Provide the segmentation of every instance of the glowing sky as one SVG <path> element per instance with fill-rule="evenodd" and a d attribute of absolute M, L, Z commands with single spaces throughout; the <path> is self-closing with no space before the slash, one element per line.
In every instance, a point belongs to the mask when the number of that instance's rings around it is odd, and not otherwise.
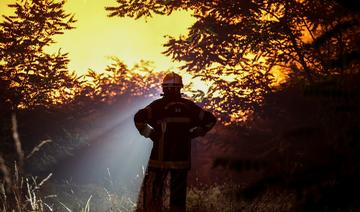
<path fill-rule="evenodd" d="M 68 0 L 65 6 L 65 12 L 74 14 L 77 20 L 76 29 L 66 31 L 65 34 L 56 37 L 57 44 L 54 45 L 46 51 L 55 52 L 61 47 L 62 52 L 68 52 L 70 60 L 69 69 L 81 74 L 85 73 L 89 67 L 90 68 L 100 73 L 110 63 L 109 56 L 117 56 L 130 66 L 142 59 L 154 61 L 156 69 L 161 70 L 178 67 L 178 63 L 173 63 L 170 58 L 161 54 L 165 49 L 162 45 L 166 42 L 165 35 L 169 35 L 177 37 L 181 34 L 186 34 L 187 29 L 195 20 L 189 13 L 183 12 L 176 12 L 169 16 L 156 16 L 147 20 L 147 23 L 144 19 L 136 20 L 128 18 L 108 18 L 104 6 L 111 6 L 115 4 L 115 0 Z M 14 10 L 9 8 L 5 5 L 16 2 L 14 0 L 0 0 L 0 15 L 9 14 Z"/>

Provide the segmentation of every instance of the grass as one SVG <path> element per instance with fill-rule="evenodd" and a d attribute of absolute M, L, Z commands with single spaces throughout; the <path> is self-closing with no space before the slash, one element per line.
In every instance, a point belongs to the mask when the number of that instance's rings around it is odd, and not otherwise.
<path fill-rule="evenodd" d="M 52 174 L 42 179 L 31 176 L 22 176 L 16 164 L 11 169 L 3 163 L 3 159 L 0 158 L 1 171 L 8 173 L 4 179 L 0 184 L 1 195 L 0 202 L 1 211 L 34 211 L 38 212 L 49 211 L 62 211 L 66 212 L 77 211 L 85 212 L 96 211 L 107 211 L 111 212 L 116 211 L 135 211 L 137 207 L 137 203 L 131 197 L 135 195 L 126 190 L 115 190 L 115 186 L 107 189 L 102 185 L 93 184 L 83 185 L 77 185 L 68 181 L 61 183 L 55 183 L 50 181 Z M 247 200 L 238 196 L 238 192 L 241 188 L 233 184 L 226 184 L 218 185 L 203 185 L 196 187 L 189 187 L 187 197 L 187 210 L 191 212 L 208 212 L 220 211 L 224 212 L 241 211 L 291 211 L 295 208 L 295 195 L 284 191 L 268 191 L 252 200 Z M 169 192 L 166 192 L 165 201 L 169 202 Z"/>
<path fill-rule="evenodd" d="M 42 178 L 26 175 L 23 171 L 23 167 L 31 159 L 34 154 L 49 147 L 49 143 L 53 144 L 51 140 L 45 140 L 38 145 L 28 154 L 24 154 L 17 130 L 16 116 L 12 116 L 12 135 L 17 156 L 16 161 L 7 159 L 0 153 L 0 211 L 4 212 L 11 211 L 34 211 L 38 212 L 49 211 L 65 211 L 63 212 L 76 211 L 86 212 L 95 211 L 121 211 L 125 212 L 130 211 L 140 211 L 141 201 L 137 202 L 137 194 L 128 188 L 120 187 L 118 182 L 114 179 L 111 179 L 110 170 L 108 170 L 109 178 L 102 184 L 76 184 L 70 181 L 58 182 L 54 181 L 52 173 Z M 215 212 L 219 211 L 224 212 L 242 211 L 246 212 L 259 211 L 298 211 L 302 206 L 302 201 L 306 201 L 306 198 L 302 200 L 295 191 L 278 187 L 269 187 L 249 200 L 239 192 L 244 188 L 234 183 L 223 183 L 225 184 L 198 185 L 188 187 L 187 202 L 187 211 L 194 212 Z M 324 195 L 322 191 L 317 191 L 315 185 L 304 191 L 314 195 L 315 200 L 320 195 Z M 165 207 L 168 208 L 169 196 L 168 190 L 165 194 Z M 357 204 L 350 208 L 350 211 L 357 211 Z M 69 135 L 67 136 L 73 138 L 75 143 L 76 137 Z"/>
<path fill-rule="evenodd" d="M 26 176 L 22 171 L 25 163 L 37 152 L 45 146 L 46 147 L 52 140 L 46 140 L 41 142 L 27 155 L 24 154 L 17 129 L 16 116 L 12 115 L 12 135 L 17 155 L 17 161 L 10 163 L 3 158 L 0 153 L 0 170 L 3 176 L 0 182 L 0 203 L 1 211 L 34 211 L 38 212 L 49 211 L 63 211 L 67 212 L 76 211 L 86 212 L 95 211 L 141 211 L 136 200 L 136 194 L 125 188 L 120 188 L 116 185 L 116 181 L 111 178 L 110 172 L 108 181 L 112 182 L 106 186 L 97 184 L 79 185 L 66 181 L 62 183 L 57 183 L 51 182 L 52 172 L 47 177 L 40 179 L 34 176 Z M 220 185 L 201 185 L 197 187 L 189 187 L 187 197 L 187 211 L 211 212 L 218 211 L 226 212 L 239 211 L 291 211 L 294 205 L 294 196 L 285 192 L 280 192 L 270 191 L 250 201 L 240 198 L 238 194 L 240 187 L 233 184 L 224 184 Z M 165 195 L 165 199 L 168 209 L 169 195 L 168 190 Z"/>
<path fill-rule="evenodd" d="M 134 211 L 136 208 L 136 204 L 130 197 L 131 193 L 122 191 L 115 191 L 111 188 L 106 189 L 105 187 L 97 185 L 77 185 L 66 182 L 62 184 L 56 184 L 51 182 L 52 172 L 42 180 L 35 176 L 28 176 L 23 173 L 24 164 L 37 152 L 49 143 L 51 143 L 51 139 L 40 142 L 27 156 L 24 153 L 17 128 L 16 116 L 12 114 L 11 122 L 12 126 L 11 130 L 17 157 L 14 162 L 10 162 L 4 158 L 0 151 L 0 211 L 4 212 L 11 211 L 16 211 L 20 212 L 31 211 L 41 212 L 48 211 L 79 211 L 83 212 L 96 211 Z"/>

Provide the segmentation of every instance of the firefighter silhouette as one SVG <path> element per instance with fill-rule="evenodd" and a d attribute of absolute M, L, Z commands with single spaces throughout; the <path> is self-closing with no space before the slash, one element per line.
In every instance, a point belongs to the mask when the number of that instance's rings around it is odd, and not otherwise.
<path fill-rule="evenodd" d="M 173 72 L 168 74 L 164 77 L 162 85 L 163 91 L 163 98 L 154 101 L 150 104 L 136 113 L 134 119 L 136 127 L 143 136 L 149 138 L 153 141 L 153 146 L 148 167 L 143 186 L 144 196 L 143 203 L 145 211 L 163 211 L 163 200 L 164 186 L 167 175 L 170 174 L 170 211 L 185 211 L 186 201 L 187 174 L 191 165 L 191 139 L 199 136 L 203 136 L 216 124 L 216 118 L 209 112 L 202 109 L 190 100 L 181 97 L 180 91 L 183 85 L 181 76 Z"/>

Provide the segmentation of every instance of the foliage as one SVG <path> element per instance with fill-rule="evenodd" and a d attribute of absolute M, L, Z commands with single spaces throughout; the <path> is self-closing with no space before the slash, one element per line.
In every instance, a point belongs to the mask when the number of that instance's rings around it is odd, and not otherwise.
<path fill-rule="evenodd" d="M 237 192 L 240 187 L 233 184 L 223 183 L 225 184 L 218 185 L 216 184 L 209 186 L 204 185 L 196 187 L 191 187 L 188 192 L 188 198 L 187 203 L 188 207 L 187 210 L 192 212 L 193 211 L 207 212 L 212 211 L 222 211 L 226 212 L 239 211 L 265 211 L 296 211 L 296 204 L 295 197 L 294 193 L 286 191 L 269 190 L 262 195 L 257 196 L 254 200 L 250 201 L 243 199 L 238 199 Z"/>
<path fill-rule="evenodd" d="M 67 66 L 69 61 L 66 54 L 59 52 L 50 54 L 45 51 L 46 47 L 54 43 L 54 36 L 62 33 L 66 30 L 72 29 L 75 22 L 74 16 L 65 13 L 63 9 L 65 1 L 41 0 L 24 0 L 8 6 L 15 9 L 15 15 L 11 16 L 4 16 L 5 20 L 0 25 L 0 86 L 4 94 L 3 101 L 10 102 L 14 109 L 18 107 L 33 107 L 37 105 L 48 105 L 61 101 L 64 96 L 70 95 L 72 88 L 76 85 L 77 81 L 75 74 L 68 71 Z M 54 95 L 58 98 L 55 101 Z"/>
<path fill-rule="evenodd" d="M 250 186 L 238 188 L 232 185 L 230 189 L 214 186 L 205 191 L 194 188 L 190 189 L 188 203 L 193 210 L 241 210 L 258 211 L 302 209 L 308 211 L 319 211 L 330 208 L 341 209 L 351 209 L 358 199 L 350 194 L 359 190 L 359 157 L 360 153 L 359 138 L 359 66 L 358 62 L 359 50 L 359 17 L 355 9 L 333 0 L 297 1 L 274 0 L 253 1 L 249 0 L 231 1 L 142 1 L 118 0 L 119 6 L 108 8 L 111 16 L 150 17 L 153 13 L 168 15 L 176 9 L 192 10 L 197 21 L 190 29 L 188 35 L 177 38 L 169 38 L 165 54 L 185 62 L 183 69 L 212 83 L 208 93 L 193 92 L 200 99 L 205 98 L 203 104 L 211 108 L 228 123 L 242 120 L 243 115 L 258 112 L 251 122 L 247 122 L 248 128 L 226 127 L 229 137 L 222 135 L 212 136 L 208 145 L 218 144 L 237 153 L 238 158 L 217 158 L 213 166 L 224 166 L 242 173 L 251 169 L 260 170 L 261 178 Z M 103 116 L 129 101 L 129 97 L 152 96 L 158 93 L 163 73 L 156 73 L 149 62 L 142 61 L 130 68 L 116 57 L 103 74 L 91 70 L 81 79 L 68 72 L 66 66 L 68 61 L 66 53 L 48 54 L 43 49 L 54 42 L 53 36 L 71 28 L 74 20 L 62 10 L 64 2 L 57 3 L 50 0 L 26 0 L 11 6 L 16 9 L 16 16 L 7 16 L 0 29 L 0 111 L 10 103 L 11 107 L 26 107 L 18 112 L 20 120 L 19 129 L 26 141 L 23 146 L 28 157 L 34 154 L 32 168 L 46 172 L 58 163 L 59 159 L 73 154 L 74 150 L 82 148 L 88 138 L 82 135 L 90 132 L 88 125 L 95 123 Z M 5 122 L 9 121 L 1 113 L 1 153 L 9 152 L 10 160 L 4 160 L 0 154 L 1 183 L 0 206 L 6 209 L 18 207 L 22 210 L 43 210 L 45 206 L 40 196 L 38 183 L 32 178 L 22 178 L 29 183 L 27 190 L 21 182 L 21 176 L 8 168 L 14 151 L 11 136 L 12 126 Z M 126 202 L 127 195 L 102 190 L 97 187 L 89 189 L 73 186 L 80 198 L 71 197 L 72 188 L 66 187 L 64 197 L 68 206 L 54 200 L 59 208 L 73 207 L 80 210 L 86 201 L 85 211 L 98 206 L 98 202 L 104 202 L 115 210 L 122 206 L 133 209 L 134 202 Z M 289 76 L 288 83 L 273 93 L 273 72 L 278 69 Z M 42 151 L 31 153 L 35 142 Z M 240 196 L 242 201 L 237 205 L 232 205 Z M 246 158 L 239 150 L 246 153 L 252 157 Z M 52 144 L 42 143 L 52 139 Z M 230 146 L 225 140 L 233 140 Z M 97 192 L 101 198 L 91 195 Z M 221 195 L 228 192 L 231 197 Z"/>
<path fill-rule="evenodd" d="M 114 98 L 122 95 L 127 96 L 139 96 L 150 97 L 160 93 L 161 84 L 161 80 L 164 76 L 164 72 L 155 72 L 151 64 L 151 62 L 142 60 L 131 68 L 130 68 L 118 58 L 114 57 L 112 59 L 112 64 L 107 66 L 104 73 L 98 73 L 90 69 L 86 75 L 86 80 L 83 86 L 82 93 L 81 95 L 89 97 L 98 102 L 110 102 L 114 100 Z"/>
<path fill-rule="evenodd" d="M 301 1 L 274 0 L 206 1 L 191 0 L 181 1 L 150 1 L 117 0 L 116 6 L 106 8 L 109 12 L 109 16 L 131 17 L 137 19 L 143 17 L 150 17 L 155 14 L 168 15 L 177 10 L 190 10 L 197 20 L 191 27 L 187 35 L 177 38 L 169 37 L 165 45 L 168 49 L 164 53 L 176 60 L 185 62 L 183 69 L 202 79 L 208 80 L 213 83 L 207 96 L 209 100 L 205 103 L 224 116 L 225 121 L 233 121 L 240 118 L 244 112 L 256 109 L 261 101 L 263 95 L 270 92 L 274 78 L 273 71 L 278 70 L 282 72 L 277 78 L 287 75 L 298 80 L 316 81 L 324 76 L 348 72 L 354 73 L 358 70 L 353 63 L 359 53 L 359 15 L 355 12 L 342 7 L 337 1 L 331 0 Z M 340 61 L 340 66 L 333 65 L 336 61 Z M 344 60 L 351 60 L 351 63 L 344 63 Z M 349 64 L 348 68 L 343 66 Z"/>
<path fill-rule="evenodd" d="M 241 142 L 241 151 L 245 153 L 235 157 L 227 155 L 214 161 L 214 167 L 225 167 L 240 173 L 246 173 L 249 169 L 261 172 L 260 177 L 250 185 L 238 190 L 239 197 L 254 200 L 268 191 L 275 189 L 290 192 L 294 194 L 296 206 L 300 211 L 323 211 L 327 208 L 348 211 L 359 207 L 358 203 L 359 195 L 352 195 L 360 189 L 358 179 L 360 175 L 359 169 L 360 165 L 359 151 L 360 152 L 359 120 L 360 110 L 359 86 L 360 79 L 359 75 L 351 75 L 344 77 L 335 77 L 304 87 L 293 85 L 265 97 L 262 116 L 253 123 L 252 129 L 248 130 L 245 135 L 238 138 Z M 246 156 L 247 152 L 252 152 L 250 156 Z M 231 146 L 234 148 L 236 142 Z"/>
<path fill-rule="evenodd" d="M 16 117 L 13 113 L 11 122 L 12 128 L 12 137 L 16 152 L 14 162 L 13 169 L 9 162 L 9 157 L 4 157 L 5 150 L 0 152 L 0 172 L 1 176 L 0 181 L 0 206 L 2 211 L 46 211 L 46 207 L 51 209 L 48 204 L 47 205 L 43 197 L 40 193 L 40 190 L 44 183 L 49 180 L 53 173 L 48 174 L 45 178 L 40 181 L 37 177 L 27 176 L 24 173 L 24 162 L 32 153 L 26 156 L 22 148 L 21 141 L 19 137 L 18 128 Z M 35 151 L 40 149 L 42 144 L 40 144 L 33 150 Z M 15 154 L 9 154 L 12 156 Z"/>
<path fill-rule="evenodd" d="M 17 168 L 16 163 L 14 170 L 8 168 L 0 154 L 0 163 L 1 171 L 5 171 L 6 176 L 5 176 L 8 180 L 8 182 L 0 182 L 0 203 L 1 211 L 20 211 L 18 212 L 27 211 L 35 211 L 42 212 L 52 208 L 45 202 L 40 190 L 44 183 L 49 180 L 52 174 L 45 178 L 41 180 L 35 177 L 27 177 L 22 175 Z"/>
<path fill-rule="evenodd" d="M 100 74 L 90 69 L 86 76 L 78 76 L 67 69 L 68 55 L 60 52 L 53 54 L 47 53 L 46 48 L 55 42 L 54 36 L 64 33 L 64 31 L 72 29 L 75 22 L 74 16 L 66 13 L 63 9 L 65 1 L 40 0 L 25 0 L 8 6 L 15 9 L 15 15 L 6 17 L 0 25 L 0 85 L 1 93 L 0 102 L 1 112 L 18 108 L 25 108 L 37 110 L 41 107 L 52 108 L 67 107 L 74 110 L 79 107 L 107 103 L 122 95 L 145 95 L 150 96 L 158 93 L 159 81 L 162 73 L 156 74 L 150 62 L 141 61 L 130 69 L 116 57 L 112 58 L 114 62 L 106 68 L 105 73 Z"/>

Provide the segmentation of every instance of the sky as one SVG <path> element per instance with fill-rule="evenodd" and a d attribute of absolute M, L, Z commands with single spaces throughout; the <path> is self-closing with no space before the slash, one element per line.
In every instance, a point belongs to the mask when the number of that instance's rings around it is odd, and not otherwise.
<path fill-rule="evenodd" d="M 75 24 L 76 29 L 65 31 L 65 34 L 56 37 L 56 44 L 46 50 L 50 52 L 57 52 L 60 47 L 63 53 L 68 52 L 70 60 L 69 69 L 79 74 L 83 74 L 90 68 L 97 72 L 102 72 L 111 62 L 109 57 L 114 56 L 118 57 L 124 61 L 130 67 L 141 59 L 153 61 L 156 69 L 159 70 L 176 69 L 180 64 L 172 62 L 170 58 L 160 54 L 166 49 L 162 46 L 166 41 L 165 35 L 176 36 L 187 34 L 187 29 L 195 22 L 195 18 L 191 17 L 190 13 L 182 11 L 176 12 L 169 16 L 155 16 L 152 18 L 136 20 L 128 18 L 115 17 L 111 18 L 107 17 L 107 13 L 103 7 L 117 4 L 115 0 L 67 0 L 65 7 L 65 12 L 74 14 L 77 21 Z M 14 10 L 7 7 L 8 4 L 16 2 L 15 0 L 0 0 L 0 15 L 9 15 Z"/>

